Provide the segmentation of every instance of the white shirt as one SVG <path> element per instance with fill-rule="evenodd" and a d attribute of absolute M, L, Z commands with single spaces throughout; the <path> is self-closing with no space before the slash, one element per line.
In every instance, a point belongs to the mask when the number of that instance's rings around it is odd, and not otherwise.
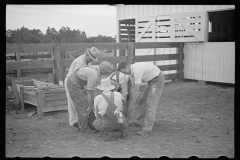
<path fill-rule="evenodd" d="M 138 62 L 131 65 L 131 73 L 134 77 L 135 84 L 137 84 L 146 83 L 155 77 L 158 76 L 161 71 L 157 66 L 149 62 Z"/>
<path fill-rule="evenodd" d="M 96 118 L 97 116 L 97 106 L 98 108 L 98 115 L 99 113 L 102 117 L 105 114 L 108 106 L 108 103 L 107 102 L 101 94 L 97 96 L 94 99 L 94 111 Z M 121 93 L 117 92 L 114 91 L 114 104 L 115 104 L 119 111 L 123 111 L 123 102 L 121 102 L 125 99 L 124 98 Z M 110 98 L 111 92 L 112 91 L 103 91 L 103 95 L 104 94 Z"/>
<path fill-rule="evenodd" d="M 86 66 L 87 66 L 85 54 L 82 55 L 73 60 L 72 64 L 71 64 L 67 75 L 65 76 L 69 77 L 72 73 L 78 69 L 83 67 Z"/>
<path fill-rule="evenodd" d="M 121 88 L 122 97 L 123 96 L 124 96 L 128 94 L 128 85 L 129 75 L 126 75 L 121 72 L 119 74 L 119 84 Z M 115 80 L 117 79 L 117 78 L 116 74 L 111 78 Z M 109 78 L 110 78 L 114 72 L 108 77 Z"/>

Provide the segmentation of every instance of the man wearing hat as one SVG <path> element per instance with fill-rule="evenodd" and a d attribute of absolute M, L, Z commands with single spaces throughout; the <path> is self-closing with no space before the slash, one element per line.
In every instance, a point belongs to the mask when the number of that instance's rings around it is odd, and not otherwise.
<path fill-rule="evenodd" d="M 108 78 L 104 78 L 106 79 L 101 79 L 101 84 L 96 87 L 97 88 L 103 92 L 94 98 L 94 111 L 96 118 L 93 123 L 93 126 L 98 130 L 107 133 L 107 135 L 105 138 L 106 141 L 111 135 L 111 131 L 123 131 L 122 133 L 123 135 L 123 132 L 126 133 L 127 125 L 128 127 L 127 121 L 124 114 L 124 108 L 123 104 L 124 98 L 120 92 L 113 91 L 115 87 L 115 86 L 111 84 L 111 80 Z"/>
<path fill-rule="evenodd" d="M 97 62 L 99 57 L 101 56 L 100 52 L 97 48 L 93 47 L 92 48 L 88 48 L 85 50 L 85 54 L 82 55 L 78 57 L 74 60 L 70 66 L 68 73 L 66 76 L 65 81 L 64 80 L 65 84 L 66 93 L 68 101 L 68 106 L 69 120 L 69 124 L 72 126 L 79 128 L 78 125 L 77 113 L 73 102 L 70 96 L 69 97 L 69 92 L 66 84 L 68 77 L 76 70 L 88 65 L 92 62 Z"/>
<path fill-rule="evenodd" d="M 135 124 L 139 125 L 139 117 L 144 114 L 140 109 L 139 103 L 138 102 L 138 98 L 140 87 L 142 83 L 147 83 L 147 87 L 146 87 L 145 91 L 149 91 L 147 97 L 147 102 L 145 107 L 146 109 L 145 111 L 144 122 L 142 130 L 137 132 L 140 135 L 147 135 L 152 132 L 152 128 L 153 128 L 156 117 L 156 111 L 162 92 L 165 83 L 165 79 L 164 76 L 159 68 L 155 65 L 149 62 L 140 62 L 132 64 L 130 64 L 126 61 L 121 61 L 118 66 L 118 71 L 120 71 L 126 74 L 130 75 L 130 78 L 132 82 L 132 89 L 131 94 L 132 98 L 130 100 L 128 109 L 127 114 L 128 112 L 128 119 L 129 125 L 134 125 Z"/>

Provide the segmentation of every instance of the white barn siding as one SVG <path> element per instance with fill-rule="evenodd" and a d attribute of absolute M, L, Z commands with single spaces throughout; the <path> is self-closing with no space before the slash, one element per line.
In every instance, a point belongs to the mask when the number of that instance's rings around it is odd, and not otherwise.
<path fill-rule="evenodd" d="M 228 83 L 230 83 L 234 84 L 235 82 L 235 42 L 207 42 L 203 43 L 185 43 L 184 48 L 184 78 L 189 79 L 201 80 L 208 81 Z"/>
<path fill-rule="evenodd" d="M 206 11 L 210 11 L 226 9 L 234 9 L 235 7 L 235 5 L 128 5 L 118 4 L 120 5 L 115 5 L 117 6 L 117 10 L 119 10 L 117 17 L 118 20 L 134 18 L 141 17 L 146 17 L 151 16 L 168 14 L 172 13 L 185 12 L 189 12 Z"/>

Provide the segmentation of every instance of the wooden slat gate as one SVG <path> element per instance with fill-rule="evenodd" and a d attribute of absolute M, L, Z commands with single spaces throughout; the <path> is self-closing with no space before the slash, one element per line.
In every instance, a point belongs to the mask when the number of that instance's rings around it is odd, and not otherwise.
<path fill-rule="evenodd" d="M 192 42 L 207 41 L 208 37 L 208 13 L 206 12 L 187 12 L 185 13 L 177 13 L 166 15 L 162 15 L 146 17 L 141 17 L 136 19 L 136 32 L 135 36 L 136 42 Z"/>

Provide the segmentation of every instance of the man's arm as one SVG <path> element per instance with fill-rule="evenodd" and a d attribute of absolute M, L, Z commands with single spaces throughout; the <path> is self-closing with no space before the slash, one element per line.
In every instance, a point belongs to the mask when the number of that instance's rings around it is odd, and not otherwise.
<path fill-rule="evenodd" d="M 131 86 L 131 91 L 130 95 L 132 96 L 130 96 L 131 102 L 138 103 L 137 100 L 139 95 L 139 91 L 141 84 L 136 84 L 133 86 Z"/>

